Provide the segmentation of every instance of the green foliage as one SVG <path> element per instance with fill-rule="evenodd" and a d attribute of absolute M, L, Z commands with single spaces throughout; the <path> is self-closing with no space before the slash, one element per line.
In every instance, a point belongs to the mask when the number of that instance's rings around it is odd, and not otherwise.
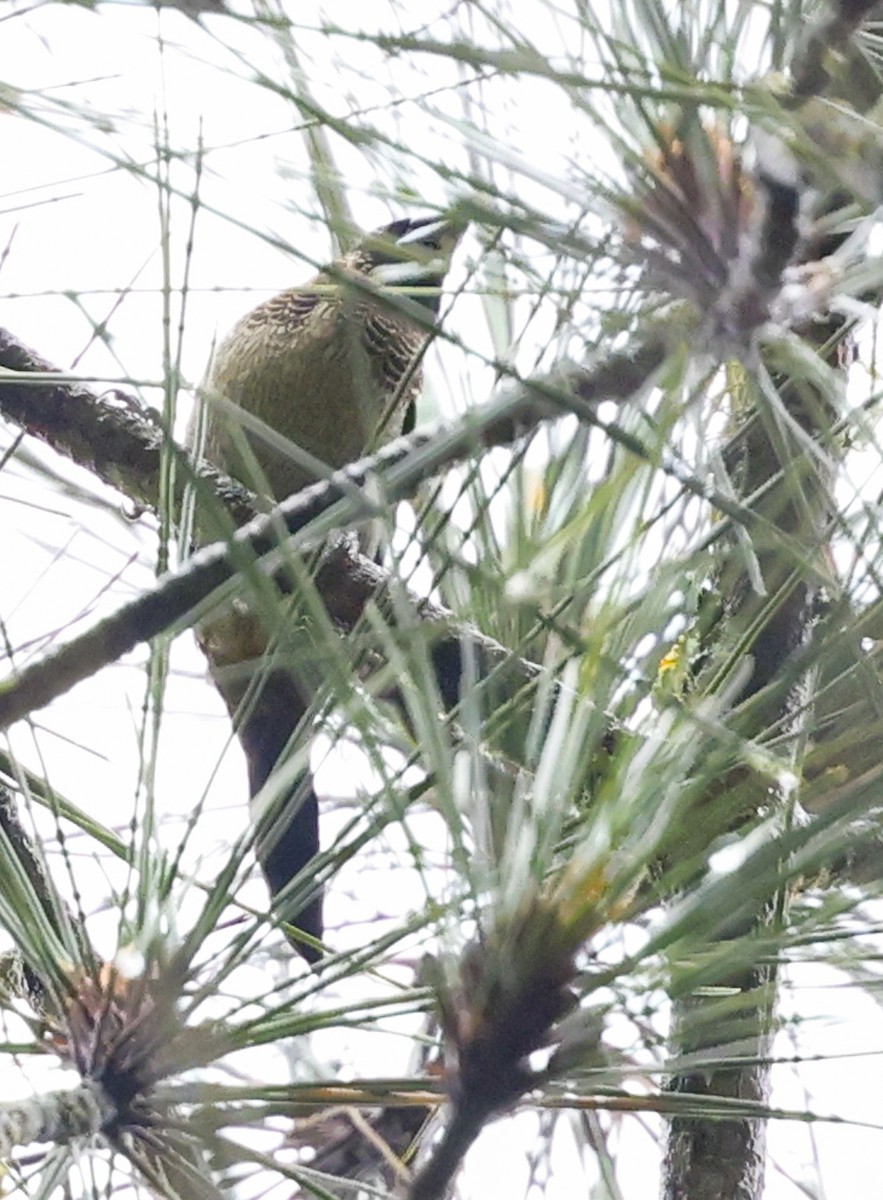
<path fill-rule="evenodd" d="M 26 271 L 34 271 L 32 341 L 79 377 L 140 394 L 168 432 L 211 350 L 213 321 L 227 323 L 253 302 L 247 293 L 208 307 L 213 290 L 297 284 L 353 235 L 402 212 L 453 210 L 474 222 L 442 303 L 442 326 L 429 357 L 424 412 L 459 427 L 473 407 L 539 382 L 567 415 L 428 478 L 413 499 L 395 509 L 378 482 L 367 489 L 388 535 L 389 593 L 342 637 L 310 573 L 323 538 L 359 510 L 352 497 L 279 548 L 295 596 L 280 597 L 263 563 L 240 547 L 239 575 L 211 604 L 242 597 L 272 631 L 275 662 L 296 663 L 314 698 L 285 763 L 257 802 L 265 811 L 310 761 L 323 799 L 322 853 L 291 886 L 294 901 L 322 879 L 329 894 L 328 958 L 314 974 L 293 960 L 256 875 L 241 771 L 197 656 L 169 631 L 142 661 L 101 673 L 75 701 L 12 731 L 0 768 L 46 872 L 30 875 L 21 849 L 0 835 L 0 922 L 15 952 L 1 998 L 16 1089 L 52 1089 L 107 1035 L 115 1068 L 150 1094 L 87 1158 L 55 1148 L 13 1168 L 27 1192 L 118 1190 L 136 1178 L 164 1195 L 220 1194 L 242 1179 L 322 1197 L 344 1194 L 326 1157 L 337 1145 L 332 1106 L 425 1108 L 444 1097 L 439 1026 L 464 1063 L 514 1056 L 516 1069 L 469 1110 L 485 1119 L 523 1094 L 550 1123 L 530 1170 L 539 1181 L 556 1125 L 572 1121 L 588 1181 L 629 1177 L 629 1149 L 649 1146 L 637 1116 L 618 1159 L 621 1114 L 766 1115 L 820 1123 L 830 1106 L 809 1102 L 802 1111 L 659 1092 L 663 1072 L 696 1065 L 665 1045 L 671 1002 L 711 995 L 715 1037 L 702 1071 L 750 1054 L 749 996 L 720 982 L 762 963 L 788 968 L 821 964 L 872 1004 L 879 994 L 874 900 L 879 889 L 879 534 L 871 476 L 879 466 L 871 334 L 861 332 L 851 379 L 814 328 L 830 312 L 861 324 L 880 295 L 879 262 L 865 254 L 871 226 L 866 178 L 854 179 L 855 144 L 840 157 L 786 106 L 765 73 L 785 67 L 817 5 L 743 3 L 468 6 L 419 14 L 391 1 L 353 18 L 258 0 L 228 16 L 206 8 L 14 4 L 2 22 L 27 56 L 0 94 L 7 120 L 68 160 L 6 193 L 20 224 L 0 263 L 14 326 Z M 13 442 L 3 464 L 25 514 L 6 561 L 22 558 L 0 600 L 10 669 L 150 584 L 173 560 L 177 456 L 165 454 L 158 527 L 125 528 L 116 501 Z M 800 269 L 753 326 L 733 319 L 724 268 L 758 228 L 761 185 L 739 161 L 754 125 L 780 141 L 816 188 L 821 162 L 847 199 L 812 231 L 846 236 L 830 259 Z M 98 225 L 126 208 L 120 262 L 68 259 L 49 277 L 33 265 L 47 195 L 76 231 L 80 192 Z M 39 49 L 100 32 L 125 63 L 147 54 L 157 78 L 155 107 L 115 91 L 92 55 L 79 78 L 43 87 Z M 807 577 L 818 587 L 815 640 L 759 695 L 745 694 L 747 665 L 765 628 Z M 463 639 L 461 702 L 447 712 L 435 669 L 427 598 L 508 650 L 489 672 L 478 643 Z M 644 344 L 660 345 L 658 367 L 603 404 L 567 385 L 567 370 L 632 359 Z M 61 506 L 77 538 L 36 527 L 38 504 Z M 373 1167 L 365 1194 L 390 1195 L 394 1173 Z M 94 783 L 84 767 L 96 750 L 115 765 Z M 101 730 L 102 688 L 113 687 L 114 728 Z M 788 700 L 808 674 L 818 681 L 817 699 Z M 20 607 L 39 594 L 36 624 Z M 312 1169 L 291 1147 L 316 1148 Z"/>

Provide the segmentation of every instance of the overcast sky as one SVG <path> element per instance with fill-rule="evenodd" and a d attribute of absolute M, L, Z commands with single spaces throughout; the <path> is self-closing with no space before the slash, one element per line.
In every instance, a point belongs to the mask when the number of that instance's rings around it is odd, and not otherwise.
<path fill-rule="evenodd" d="M 0 160 L 5 166 L 0 213 L 2 323 L 54 362 L 112 381 L 131 380 L 156 404 L 163 361 L 162 287 L 189 282 L 181 360 L 185 381 L 198 382 L 216 336 L 263 296 L 303 280 L 331 251 L 308 177 L 308 159 L 291 102 L 252 82 L 255 72 L 282 76 L 281 53 L 247 23 L 207 16 L 202 28 L 179 14 L 108 4 L 96 12 L 57 3 L 0 23 L 0 79 L 21 91 L 32 120 L 0 109 Z M 563 218 L 572 198 L 548 181 L 565 178 L 568 161 L 593 149 L 571 145 L 563 103 L 549 86 L 510 81 L 493 90 L 458 83 L 462 75 L 448 63 L 388 61 L 357 39 L 329 41 L 308 31 L 322 10 L 298 3 L 301 61 L 318 101 L 336 112 L 376 110 L 376 124 L 405 148 L 376 153 L 334 141 L 339 164 L 351 180 L 355 218 L 368 228 L 403 212 L 445 206 L 459 187 L 418 160 L 442 158 L 457 172 L 470 169 L 456 123 L 493 103 L 501 187 L 508 177 L 537 204 Z M 67 636 L 78 617 L 89 623 L 149 582 L 157 546 L 150 521 L 128 522 L 121 499 L 47 452 L 33 450 L 38 462 L 68 486 L 48 492 L 39 472 L 12 463 L 0 475 L 0 562 L 15 565 L 3 584 L 2 611 L 19 664 L 46 647 L 48 634 Z M 135 797 L 144 677 L 139 671 L 119 665 L 80 686 L 38 719 L 37 735 L 17 729 L 14 745 L 35 770 L 45 769 L 65 794 L 112 825 L 125 823 Z M 832 972 L 816 971 L 801 981 L 798 999 L 816 1047 L 830 1054 L 862 1053 L 861 1069 L 848 1060 L 803 1064 L 800 1085 L 789 1069 L 778 1071 L 774 1103 L 883 1124 L 883 1102 L 870 1049 L 883 1045 L 880 1012 L 866 996 L 841 987 Z M 211 805 L 223 816 L 223 842 L 244 818 L 244 777 L 235 746 L 215 774 L 228 740 L 228 724 L 190 639 L 181 638 L 173 654 L 174 675 L 158 763 L 158 791 L 181 824 L 212 779 Z M 812 1179 L 810 1132 L 816 1141 L 828 1200 L 851 1200 L 878 1192 L 883 1145 L 880 1133 L 851 1126 L 798 1127 L 772 1124 L 771 1142 L 786 1173 L 768 1169 L 767 1200 L 795 1200 L 803 1194 L 785 1177 Z M 493 373 L 461 358 L 435 363 L 455 406 L 487 396 Z M 174 189 L 170 261 L 163 260 L 156 174 L 156 130 L 167 127 Z M 395 27 L 449 6 L 412 2 L 359 4 L 360 18 Z M 494 351 L 479 302 L 467 295 L 451 317 L 458 332 L 483 355 Z M 576 52 L 566 20 L 556 27 L 545 4 L 516 9 L 532 35 Z M 647 1187 L 647 1142 L 637 1137 L 623 1156 L 622 1182 L 629 1200 Z M 509 1152 L 510 1127 L 503 1122 L 484 1135 L 482 1155 L 523 1170 Z M 573 1196 L 572 1159 L 563 1145 L 547 1200 Z M 366 1070 L 408 1065 L 402 1043 L 377 1053 L 365 1042 Z M 199 142 L 204 156 L 192 256 L 185 256 Z M 532 363 L 544 352 L 541 317 L 531 344 L 519 350 Z M 468 241 L 457 264 L 461 279 L 480 252 L 477 241 Z M 107 954 L 114 952 L 113 916 L 95 926 Z M 217 846 L 210 837 L 202 847 L 208 876 Z M 94 325 L 106 322 L 109 338 L 94 337 Z M 402 103 L 389 108 L 391 79 Z M 13 433 L 0 429 L 0 455 Z M 404 98 L 434 93 L 420 105 Z"/>

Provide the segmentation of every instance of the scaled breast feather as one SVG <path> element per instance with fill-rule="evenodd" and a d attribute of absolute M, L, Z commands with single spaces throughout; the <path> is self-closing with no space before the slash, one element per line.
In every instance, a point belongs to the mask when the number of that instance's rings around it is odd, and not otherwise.
<path fill-rule="evenodd" d="M 305 324 L 318 307 L 329 300 L 328 288 L 304 289 L 306 290 L 293 289 L 280 293 L 256 308 L 244 318 L 244 323 L 253 326 L 271 323 L 276 327 L 283 325 L 290 332 L 294 332 Z"/>

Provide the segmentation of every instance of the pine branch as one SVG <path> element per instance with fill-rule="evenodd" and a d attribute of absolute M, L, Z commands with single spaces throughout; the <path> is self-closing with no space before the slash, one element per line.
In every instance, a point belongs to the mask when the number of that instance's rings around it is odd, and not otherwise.
<path fill-rule="evenodd" d="M 4 1160 L 11 1157 L 13 1150 L 37 1142 L 65 1143 L 92 1138 L 103 1130 L 115 1119 L 116 1109 L 102 1085 L 86 1079 L 76 1088 L 48 1094 L 35 1099 L 9 1102 L 0 1106 L 0 1155 Z"/>
<path fill-rule="evenodd" d="M 362 489 L 369 479 L 380 479 L 386 505 L 409 496 L 430 475 L 472 454 L 476 448 L 510 444 L 548 417 L 576 410 L 586 419 L 600 399 L 624 399 L 644 384 L 666 356 L 665 342 L 653 340 L 636 352 L 613 356 L 594 371 L 572 369 L 558 377 L 528 381 L 466 415 L 456 428 L 414 433 L 291 497 L 268 514 L 252 518 L 228 543 L 202 548 L 181 568 L 111 616 L 0 686 L 0 728 L 49 702 L 142 643 L 181 624 L 218 589 L 233 580 L 245 562 L 259 563 L 261 570 L 285 582 L 286 574 L 280 535 L 295 536 L 306 529 L 314 542 L 335 528 L 372 518 L 376 510 Z M 6 335 L 0 343 L 0 364 L 18 372 L 36 368 L 40 373 L 33 386 L 18 376 L 0 383 L 0 412 L 141 503 L 155 504 L 158 496 L 159 457 L 163 439 L 143 412 L 94 395 L 80 384 L 46 379 L 46 363 Z M 341 552 L 327 561 L 320 583 L 331 614 L 356 620 L 380 578 L 371 566 Z M 458 631 L 437 645 L 436 656 L 452 665 L 464 636 L 484 650 L 492 666 L 508 656 L 505 650 L 475 630 Z M 246 490 L 216 472 L 198 474 L 217 488 L 218 499 L 230 505 L 237 519 L 254 510 Z M 416 599 L 415 606 L 423 618 L 450 628 L 450 615 Z M 441 691 L 450 697 L 455 689 L 443 677 Z M 535 669 L 525 664 L 525 677 L 533 677 Z M 350 575 L 351 562 L 359 568 Z"/>
<path fill-rule="evenodd" d="M 810 565 L 824 544 L 832 501 L 833 480 L 817 461 L 807 469 L 804 452 L 777 428 L 782 413 L 806 434 L 806 443 L 827 446 L 826 462 L 833 467 L 830 433 L 835 416 L 829 397 L 802 382 L 776 376 L 773 395 L 758 397 L 760 417 L 748 427 L 743 443 L 742 496 L 756 493 L 774 479 L 780 480 L 759 508 L 781 531 L 804 542 L 806 567 L 801 573 L 785 567 L 776 549 L 757 541 L 757 574 L 767 595 L 758 596 L 736 566 L 723 565 L 717 582 L 731 630 L 755 630 L 750 646 L 754 669 L 742 692 L 743 714 L 736 728 L 746 737 L 756 737 L 773 726 L 786 730 L 789 743 L 796 746 L 811 710 L 808 675 L 781 685 L 811 639 L 819 585 Z M 667 1088 L 673 1094 L 746 1100 L 766 1105 L 769 1091 L 769 1057 L 776 990 L 775 958 L 758 959 L 707 981 L 713 988 L 674 998 L 671 1042 L 677 1053 L 699 1061 L 700 1070 L 676 1071 Z M 712 1120 L 704 1116 L 682 1116 L 671 1119 L 664 1159 L 663 1200 L 714 1200 L 723 1195 L 739 1200 L 760 1200 L 764 1183 L 766 1120 Z M 832 82 L 827 66 L 842 52 L 873 5 L 843 1 L 813 29 L 793 66 L 792 106 L 799 105 Z M 800 195 L 795 186 L 764 178 L 771 197 L 754 274 L 776 286 L 797 248 L 796 217 Z M 788 904 L 783 885 L 772 871 L 768 893 L 755 896 L 754 915 L 738 919 L 723 938 L 757 937 L 779 925 Z M 840 366 L 835 350 L 848 324 L 837 316 L 802 331 L 835 370 Z M 744 1064 L 717 1064 L 717 1050 L 733 1020 L 747 1049 Z M 771 804 L 785 811 L 782 789 L 754 788 L 756 812 Z M 710 788 L 706 804 L 719 806 L 730 788 L 741 786 L 737 773 Z M 800 246 L 800 262 L 813 261 L 832 251 L 832 245 Z M 859 861 L 846 854 L 837 866 L 860 874 L 868 856 Z"/>

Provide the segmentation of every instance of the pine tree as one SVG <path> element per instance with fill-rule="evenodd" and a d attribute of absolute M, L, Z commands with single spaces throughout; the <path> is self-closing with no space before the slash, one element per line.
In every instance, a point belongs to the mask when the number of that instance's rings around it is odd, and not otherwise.
<path fill-rule="evenodd" d="M 872 3 L 732 3 L 438 7 L 379 3 L 359 15 L 278 2 L 106 5 L 15 2 L 2 23 L 19 56 L 3 89 L 7 205 L 19 222 L 0 259 L 7 303 L 0 343 L 4 672 L 0 700 L 0 923 L 9 1102 L 0 1107 L 0 1149 L 10 1176 L 33 1196 L 140 1188 L 165 1197 L 217 1197 L 235 1188 L 297 1196 L 514 1194 L 515 1186 L 619 1198 L 648 1194 L 660 1173 L 664 1200 L 783 1197 L 765 1141 L 774 1124 L 787 1148 L 836 1112 L 817 1102 L 783 1107 L 770 1092 L 777 1064 L 825 1053 L 804 1032 L 803 982 L 821 969 L 858 1003 L 876 995 L 881 619 L 874 326 L 883 275 L 874 252 L 881 187 L 879 38 Z M 210 353 L 212 320 L 227 324 L 268 294 L 306 279 L 370 229 L 402 216 L 441 215 L 466 229 L 439 298 L 416 429 L 269 511 L 249 485 L 195 465 L 172 434 Z M 242 692 L 247 707 L 280 671 L 306 703 L 278 766 L 250 807 L 233 733 L 191 635 L 236 604 L 259 616 L 268 641 Z M 319 853 L 271 900 L 255 861 L 313 790 L 319 798 Z M 327 899 L 323 955 L 312 968 L 291 951 L 289 923 L 321 889 Z M 46 56 L 96 37 L 79 79 L 50 85 Z M 507 1122 L 524 1163 L 489 1161 L 495 1121 Z M 877 1042 L 869 1025 L 845 1074 L 853 1088 Z M 213 545 L 190 556 L 194 511 L 210 514 Z M 100 73 L 103 53 L 124 65 L 132 95 Z M 415 296 L 390 291 L 382 302 L 414 316 Z M 61 227 L 65 236 L 49 266 L 37 253 Z"/>

